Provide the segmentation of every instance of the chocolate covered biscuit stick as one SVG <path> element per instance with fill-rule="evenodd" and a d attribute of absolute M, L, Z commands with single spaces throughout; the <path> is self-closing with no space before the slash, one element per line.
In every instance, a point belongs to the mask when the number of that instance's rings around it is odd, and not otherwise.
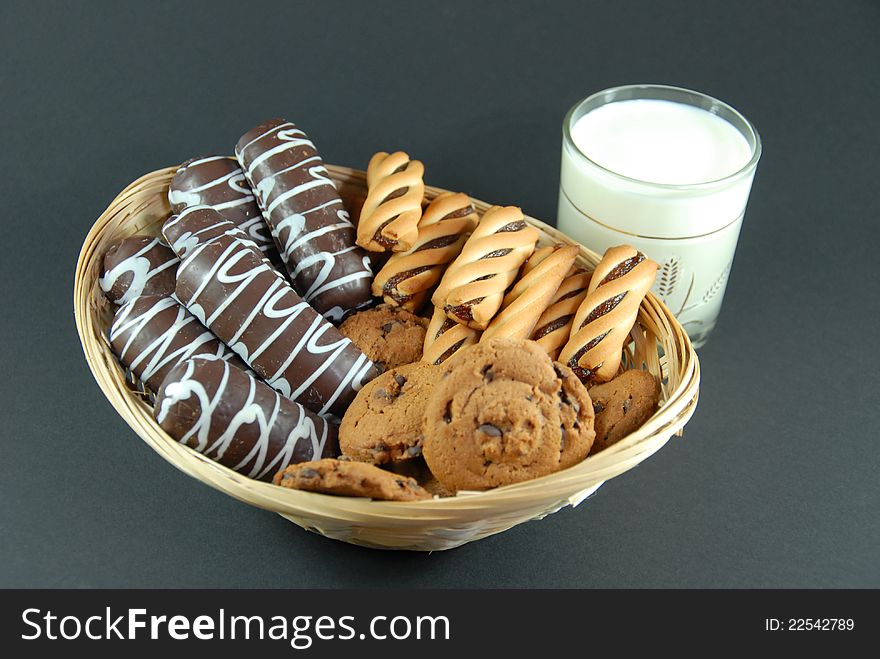
<path fill-rule="evenodd" d="M 211 242 L 223 236 L 227 236 L 261 252 L 267 263 L 274 266 L 266 256 L 266 252 L 259 249 L 259 245 L 246 233 L 211 207 L 202 205 L 187 207 L 177 215 L 171 216 L 163 225 L 161 230 L 163 235 L 177 255 L 183 260 L 197 247 L 202 244 Z"/>
<path fill-rule="evenodd" d="M 192 312 L 269 384 L 287 398 L 301 403 L 317 413 L 341 417 L 362 384 L 378 374 L 376 366 L 348 339 L 313 309 L 263 260 L 258 251 L 229 236 L 221 236 L 194 249 L 178 269 L 177 296 Z"/>
<path fill-rule="evenodd" d="M 192 356 L 208 354 L 244 366 L 237 356 L 211 333 L 204 325 L 175 299 L 169 296 L 141 296 L 130 301 L 117 310 L 109 334 L 110 346 L 122 363 L 153 391 L 157 391 L 168 372 L 180 362 Z"/>
<path fill-rule="evenodd" d="M 159 238 L 151 236 L 135 235 L 113 244 L 104 255 L 102 273 L 98 283 L 107 298 L 116 305 L 122 305 L 141 295 L 168 295 L 174 293 L 175 273 L 179 260 L 172 250 Z"/>
<path fill-rule="evenodd" d="M 266 224 L 252 190 L 236 159 L 225 156 L 202 156 L 184 162 L 176 172 L 170 184 L 168 196 L 172 211 L 177 214 L 196 206 L 208 206 L 218 212 L 247 235 L 276 267 L 283 266 L 269 228 Z"/>
<path fill-rule="evenodd" d="M 256 479 L 270 481 L 275 473 L 291 464 L 338 455 L 337 427 L 294 402 L 282 398 L 277 392 L 248 373 L 224 361 L 197 357 L 182 362 L 169 373 L 158 393 L 153 415 L 162 428 L 176 440 L 234 470 Z"/>
<path fill-rule="evenodd" d="M 240 138 L 234 151 L 253 189 L 296 291 L 321 314 L 332 321 L 337 321 L 351 311 L 367 305 L 371 300 L 370 288 L 372 273 L 366 253 L 355 244 L 355 230 L 320 156 L 311 140 L 293 124 L 280 119 L 273 119 L 256 127 Z"/>

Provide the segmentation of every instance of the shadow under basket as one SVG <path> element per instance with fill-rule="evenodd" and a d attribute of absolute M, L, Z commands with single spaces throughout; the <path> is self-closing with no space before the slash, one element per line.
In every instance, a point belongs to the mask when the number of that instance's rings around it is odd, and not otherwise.
<path fill-rule="evenodd" d="M 662 301 L 649 293 L 639 309 L 638 320 L 622 358 L 627 367 L 645 368 L 660 378 L 662 391 L 659 409 L 643 426 L 614 445 L 565 470 L 544 477 L 483 492 L 463 492 L 453 497 L 414 502 L 387 502 L 351 497 L 340 497 L 283 488 L 238 474 L 172 439 L 154 421 L 148 397 L 138 389 L 112 353 L 106 336 L 115 309 L 104 297 L 98 285 L 103 254 L 116 241 L 135 234 L 157 235 L 170 210 L 167 199 L 168 186 L 177 167 L 170 167 L 144 175 L 121 192 L 95 223 L 86 237 L 78 260 L 74 285 L 74 315 L 87 362 L 97 382 L 118 413 L 149 446 L 181 471 L 243 502 L 275 512 L 306 529 L 343 541 L 369 547 L 431 551 L 448 549 L 507 530 L 520 523 L 541 518 L 567 505 L 578 505 L 605 481 L 629 470 L 660 449 L 674 435 L 679 435 L 694 411 L 698 400 L 699 362 L 686 333 Z M 327 166 L 349 208 L 358 209 L 366 194 L 365 173 L 351 168 Z M 541 231 L 539 245 L 575 242 L 557 230 L 531 217 L 525 219 Z M 581 246 L 578 261 L 592 270 L 600 256 Z M 444 190 L 426 186 L 426 197 L 430 200 Z M 472 201 L 481 214 L 491 206 L 476 198 Z"/>

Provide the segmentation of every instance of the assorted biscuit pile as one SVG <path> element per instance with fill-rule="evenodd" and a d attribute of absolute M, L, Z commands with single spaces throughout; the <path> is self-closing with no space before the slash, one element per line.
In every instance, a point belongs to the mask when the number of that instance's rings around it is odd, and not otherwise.
<path fill-rule="evenodd" d="M 539 232 L 517 207 L 493 207 L 480 217 L 466 193 L 444 193 L 426 202 L 423 165 L 402 152 L 375 154 L 367 169 L 367 193 L 355 225 L 313 142 L 294 124 L 275 118 L 242 135 L 233 157 L 211 156 L 187 160 L 175 174 L 167 194 L 173 213 L 162 226 L 162 238 L 135 235 L 108 248 L 99 284 L 109 301 L 118 306 L 108 334 L 110 346 L 130 375 L 151 394 L 156 422 L 174 439 L 244 475 L 294 489 L 383 500 L 410 501 L 502 486 L 550 474 L 571 466 L 627 436 L 653 415 L 661 396 L 658 380 L 645 370 L 621 370 L 621 358 L 641 302 L 653 282 L 657 265 L 629 245 L 610 248 L 592 273 L 575 262 L 579 249 L 570 245 L 538 246 Z"/>

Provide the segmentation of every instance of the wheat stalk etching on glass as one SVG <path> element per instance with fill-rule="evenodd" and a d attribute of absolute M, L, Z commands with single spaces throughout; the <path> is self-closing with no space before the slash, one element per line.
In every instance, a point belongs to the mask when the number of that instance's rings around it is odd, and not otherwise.
<path fill-rule="evenodd" d="M 657 278 L 657 290 L 661 297 L 668 300 L 677 287 L 679 278 L 679 260 L 677 256 L 672 256 L 663 263 Z"/>

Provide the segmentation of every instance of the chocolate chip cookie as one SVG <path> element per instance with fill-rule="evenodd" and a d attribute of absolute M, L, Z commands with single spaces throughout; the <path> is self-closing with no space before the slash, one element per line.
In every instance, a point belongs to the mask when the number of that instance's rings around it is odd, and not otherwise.
<path fill-rule="evenodd" d="M 417 362 L 389 370 L 365 385 L 358 393 L 343 418 L 339 431 L 340 447 L 343 454 L 357 460 L 376 464 L 409 459 L 420 455 L 422 450 L 424 411 L 439 368 L 422 362 Z"/>
<path fill-rule="evenodd" d="M 637 429 L 649 419 L 656 409 L 660 394 L 660 387 L 656 377 L 647 371 L 637 370 L 628 370 L 606 383 L 594 386 L 589 391 L 595 414 L 595 424 L 596 438 L 590 453 L 596 453 L 613 444 Z"/>
<path fill-rule="evenodd" d="M 422 487 L 431 494 L 440 497 L 445 497 L 454 496 L 456 492 L 451 492 L 442 485 L 430 470 L 422 456 L 409 460 L 389 463 L 382 465 L 382 469 L 386 469 L 398 475 L 415 479 L 419 484 Z"/>
<path fill-rule="evenodd" d="M 402 308 L 383 304 L 371 309 L 358 312 L 347 318 L 339 327 L 340 332 L 358 346 L 371 360 L 387 370 L 420 360 L 428 321 Z"/>
<path fill-rule="evenodd" d="M 342 496 L 367 497 L 378 500 L 397 501 L 411 501 L 428 499 L 432 496 L 413 479 L 386 471 L 365 463 L 332 459 L 323 459 L 318 461 L 306 462 L 291 465 L 275 475 L 273 483 L 283 487 Z"/>
<path fill-rule="evenodd" d="M 426 406 L 423 454 L 430 469 L 443 486 L 451 490 L 481 490 L 531 479 L 571 466 L 587 456 L 594 438 L 592 402 L 586 389 L 568 367 L 552 362 L 546 352 L 534 342 L 525 340 L 493 339 L 463 349 L 440 366 L 440 376 Z"/>

